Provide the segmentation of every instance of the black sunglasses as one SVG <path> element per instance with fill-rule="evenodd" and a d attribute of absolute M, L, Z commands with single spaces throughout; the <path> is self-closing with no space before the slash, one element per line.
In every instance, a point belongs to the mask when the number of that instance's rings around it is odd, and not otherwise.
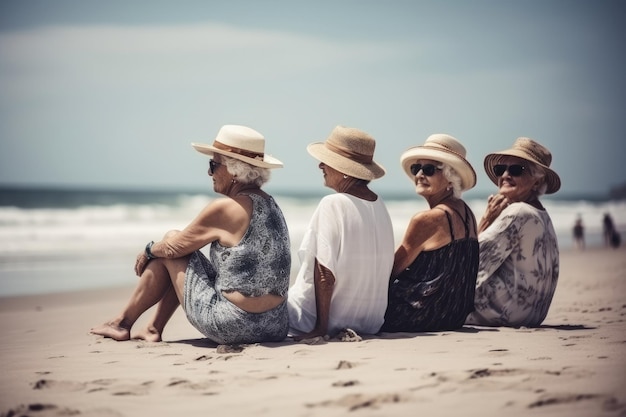
<path fill-rule="evenodd" d="M 432 164 L 411 164 L 410 169 L 411 173 L 415 176 L 421 170 L 425 176 L 429 176 L 429 177 L 434 175 L 436 171 L 440 171 L 442 169 Z"/>
<path fill-rule="evenodd" d="M 518 177 L 522 175 L 526 169 L 526 167 L 522 165 L 516 164 L 510 165 L 498 164 L 493 167 L 493 173 L 498 177 L 502 176 L 506 170 L 509 174 L 514 177 Z"/>
<path fill-rule="evenodd" d="M 221 165 L 221 163 L 217 162 L 212 159 L 210 159 L 209 162 L 209 168 L 208 173 L 209 175 L 213 175 L 214 174 L 217 167 Z"/>

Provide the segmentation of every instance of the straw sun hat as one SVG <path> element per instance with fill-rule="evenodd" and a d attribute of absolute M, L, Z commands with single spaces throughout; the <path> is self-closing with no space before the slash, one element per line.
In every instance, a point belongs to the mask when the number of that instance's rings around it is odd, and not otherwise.
<path fill-rule="evenodd" d="M 306 147 L 310 155 L 327 165 L 342 173 L 352 177 L 367 180 L 377 179 L 385 175 L 385 169 L 373 160 L 373 156 L 375 148 L 375 140 L 369 135 L 359 129 L 341 126 L 336 126 L 324 142 L 311 143 Z"/>
<path fill-rule="evenodd" d="M 464 146 L 455 138 L 446 134 L 433 134 L 427 138 L 424 144 L 407 149 L 401 156 L 400 160 L 402 168 L 411 179 L 413 181 L 415 177 L 411 172 L 410 166 L 418 159 L 425 159 L 437 161 L 445 164 L 453 168 L 460 175 L 462 182 L 461 187 L 463 191 L 473 188 L 476 183 L 476 174 L 470 163 L 466 159 L 466 151 Z"/>
<path fill-rule="evenodd" d="M 545 194 L 551 194 L 556 192 L 560 189 L 561 181 L 557 173 L 549 167 L 552 160 L 552 156 L 549 150 L 545 147 L 532 139 L 525 137 L 518 137 L 514 143 L 512 148 L 502 151 L 489 154 L 484 158 L 484 167 L 489 178 L 498 186 L 498 178 L 493 171 L 493 167 L 500 161 L 502 156 L 513 156 L 523 159 L 532 163 L 544 171 L 547 188 Z"/>
<path fill-rule="evenodd" d="M 192 146 L 199 152 L 211 156 L 216 153 L 240 160 L 254 166 L 271 169 L 283 167 L 283 163 L 279 160 L 269 155 L 265 154 L 265 138 L 258 132 L 246 126 L 234 125 L 224 125 L 220 129 L 212 145 L 197 143 L 192 143 Z"/>

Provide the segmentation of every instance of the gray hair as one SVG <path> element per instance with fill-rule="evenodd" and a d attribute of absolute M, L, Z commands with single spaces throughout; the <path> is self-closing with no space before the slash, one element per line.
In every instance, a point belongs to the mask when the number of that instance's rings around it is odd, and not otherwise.
<path fill-rule="evenodd" d="M 462 192 L 462 180 L 459 174 L 450 166 L 444 163 L 440 163 L 439 169 L 440 168 L 442 169 L 442 173 L 446 179 L 450 182 L 452 186 L 453 196 L 456 198 L 461 198 Z"/>
<path fill-rule="evenodd" d="M 545 171 L 533 163 L 528 160 L 526 164 L 528 171 L 529 175 L 535 180 L 539 181 L 539 185 L 534 194 L 538 197 L 544 195 L 547 189 L 547 183 L 545 180 Z"/>
<path fill-rule="evenodd" d="M 260 187 L 270 179 L 270 169 L 254 166 L 240 160 L 234 158 L 221 155 L 222 162 L 226 167 L 228 172 L 235 177 L 240 183 L 249 184 L 254 184 Z"/>

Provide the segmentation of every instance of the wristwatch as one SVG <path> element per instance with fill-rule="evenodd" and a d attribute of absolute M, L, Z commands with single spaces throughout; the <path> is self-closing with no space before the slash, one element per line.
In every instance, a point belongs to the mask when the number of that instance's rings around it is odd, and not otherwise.
<path fill-rule="evenodd" d="M 149 260 L 157 258 L 156 256 L 152 254 L 151 249 L 154 243 L 154 241 L 152 241 L 148 243 L 145 248 L 145 254 L 146 256 Z"/>

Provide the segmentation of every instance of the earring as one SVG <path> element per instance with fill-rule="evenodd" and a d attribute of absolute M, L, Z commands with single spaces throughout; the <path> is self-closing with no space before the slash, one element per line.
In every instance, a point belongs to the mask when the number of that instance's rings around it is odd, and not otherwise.
<path fill-rule="evenodd" d="M 349 178 L 348 177 L 348 176 L 344 174 L 343 177 L 345 179 Z"/>
<path fill-rule="evenodd" d="M 237 182 L 235 178 L 232 179 L 232 184 L 235 184 Z"/>

